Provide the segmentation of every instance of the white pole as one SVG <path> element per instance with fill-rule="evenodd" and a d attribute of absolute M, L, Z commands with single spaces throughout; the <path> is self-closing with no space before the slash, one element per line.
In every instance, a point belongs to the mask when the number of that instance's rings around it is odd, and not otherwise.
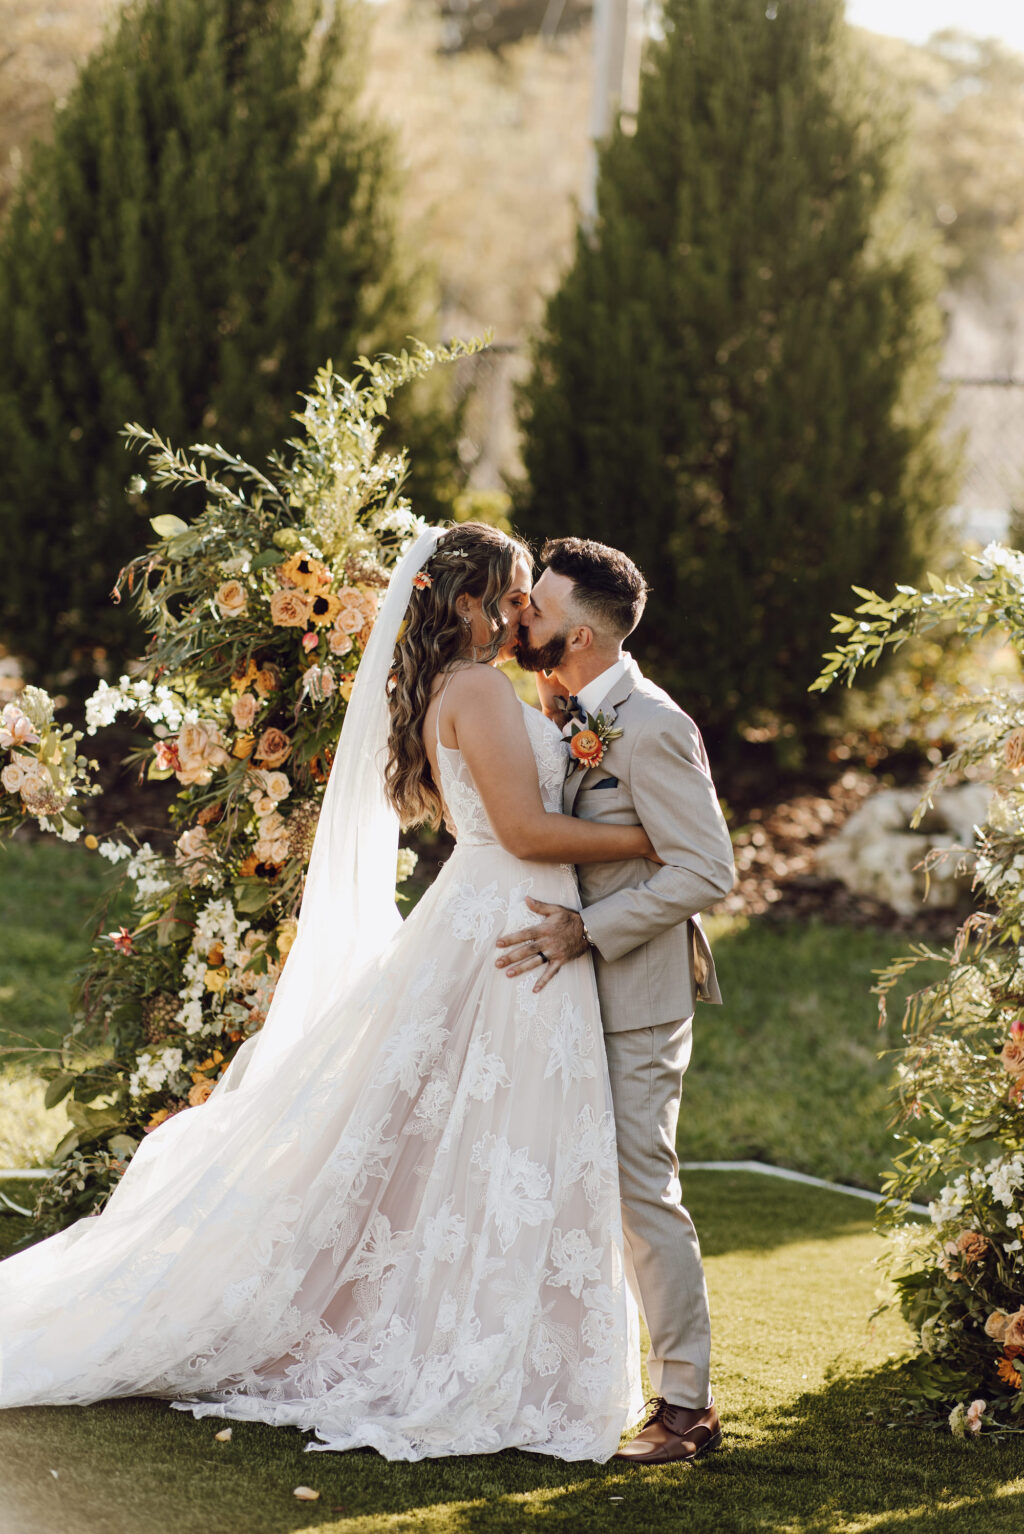
<path fill-rule="evenodd" d="M 634 126 L 638 103 L 640 64 L 644 27 L 644 0 L 594 0 L 593 83 L 590 118 L 590 139 L 582 202 L 582 217 L 585 229 L 593 228 L 597 210 L 598 150 L 610 137 L 615 122 L 622 116 Z"/>

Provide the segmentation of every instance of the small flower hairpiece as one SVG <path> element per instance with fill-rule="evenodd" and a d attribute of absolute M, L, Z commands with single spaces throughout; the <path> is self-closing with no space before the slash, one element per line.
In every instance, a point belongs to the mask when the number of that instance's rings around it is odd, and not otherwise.
<path fill-rule="evenodd" d="M 430 588 L 433 583 L 433 577 L 422 568 L 412 577 L 412 584 L 415 589 L 420 590 L 425 590 Z"/>

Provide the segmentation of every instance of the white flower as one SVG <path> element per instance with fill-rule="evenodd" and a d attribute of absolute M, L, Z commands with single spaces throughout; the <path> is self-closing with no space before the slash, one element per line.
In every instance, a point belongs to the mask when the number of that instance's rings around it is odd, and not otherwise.
<path fill-rule="evenodd" d="M 107 839 L 98 845 L 98 851 L 101 856 L 113 865 L 132 857 L 132 850 L 129 845 L 112 839 Z"/>
<path fill-rule="evenodd" d="M 494 1220 L 502 1250 L 506 1252 L 523 1224 L 535 1226 L 552 1217 L 554 1210 L 548 1197 L 551 1181 L 549 1173 L 541 1163 L 530 1160 L 526 1146 L 513 1151 L 507 1139 L 486 1134 L 474 1144 L 470 1158 L 471 1164 L 479 1167 L 486 1181 L 487 1214 Z"/>
<path fill-rule="evenodd" d="M 575 1229 L 564 1234 L 556 1227 L 552 1232 L 551 1253 L 556 1271 L 547 1281 L 551 1287 L 568 1287 L 575 1298 L 581 1297 L 586 1282 L 600 1282 L 600 1251 L 591 1242 L 584 1229 Z"/>
<path fill-rule="evenodd" d="M 568 1090 L 570 1083 L 597 1076 L 597 1069 L 593 1059 L 594 1037 L 583 1016 L 581 1009 L 573 1003 L 569 993 L 565 992 L 562 997 L 560 1016 L 549 1032 L 549 1052 L 544 1075 L 546 1080 L 557 1072 L 561 1073 L 563 1092 Z"/>
<path fill-rule="evenodd" d="M 1012 1241 L 1004 1243 L 1003 1250 L 1006 1252 L 1016 1252 L 1022 1250 L 1022 1242 L 1019 1238 Z"/>
<path fill-rule="evenodd" d="M 617 1153 L 613 1117 L 609 1110 L 596 1120 L 591 1105 L 587 1104 L 576 1117 L 572 1125 L 560 1134 L 558 1149 L 563 1191 L 576 1182 L 582 1182 L 585 1195 L 592 1207 L 597 1208 L 602 1183 L 614 1185 L 617 1178 Z"/>

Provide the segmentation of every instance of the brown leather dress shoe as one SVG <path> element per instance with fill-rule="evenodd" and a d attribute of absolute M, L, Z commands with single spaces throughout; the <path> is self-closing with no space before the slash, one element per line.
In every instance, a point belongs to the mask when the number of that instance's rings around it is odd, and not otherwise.
<path fill-rule="evenodd" d="M 714 1402 L 705 1409 L 692 1409 L 672 1404 L 661 1398 L 655 1398 L 653 1413 L 639 1434 L 620 1448 L 613 1458 L 640 1464 L 660 1464 L 691 1461 L 706 1451 L 718 1448 L 722 1440 L 722 1431 Z"/>

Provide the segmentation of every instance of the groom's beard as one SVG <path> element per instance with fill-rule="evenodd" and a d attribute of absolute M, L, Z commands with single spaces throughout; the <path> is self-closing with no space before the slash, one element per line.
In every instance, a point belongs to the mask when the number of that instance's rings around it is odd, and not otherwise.
<path fill-rule="evenodd" d="M 522 669 L 533 672 L 554 670 L 560 663 L 564 657 L 567 640 L 567 631 L 555 636 L 543 645 L 535 648 L 530 646 L 527 639 L 521 635 L 518 643 L 516 657 Z"/>

